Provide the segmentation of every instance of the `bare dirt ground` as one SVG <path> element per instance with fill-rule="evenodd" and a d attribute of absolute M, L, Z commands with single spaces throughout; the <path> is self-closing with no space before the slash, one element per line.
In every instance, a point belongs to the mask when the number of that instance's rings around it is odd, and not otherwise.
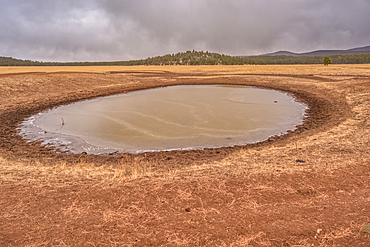
<path fill-rule="evenodd" d="M 318 65 L 298 66 L 228 66 L 62 67 L 0 67 L 0 246 L 370 246 L 370 79 L 370 65 L 334 65 L 327 67 Z M 191 151 L 179 151 L 138 154 L 115 154 L 104 156 L 59 154 L 39 143 L 28 143 L 18 135 L 17 126 L 24 118 L 59 105 L 92 98 L 142 89 L 180 84 L 225 84 L 248 85 L 287 91 L 310 107 L 305 123 L 295 131 L 279 137 L 273 137 L 262 143 L 237 147 Z"/>

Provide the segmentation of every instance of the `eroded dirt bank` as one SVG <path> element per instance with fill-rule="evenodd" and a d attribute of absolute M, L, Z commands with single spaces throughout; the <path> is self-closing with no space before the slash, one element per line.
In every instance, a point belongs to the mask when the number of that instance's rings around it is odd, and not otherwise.
<path fill-rule="evenodd" d="M 209 76 L 198 74 L 194 75 L 190 74 L 163 72 L 143 72 L 139 73 L 129 72 L 109 72 L 109 74 L 90 74 L 62 73 L 40 74 L 4 75 L 3 80 L 14 80 L 27 81 L 27 77 L 37 81 L 42 85 L 31 85 L 22 89 L 18 88 L 10 96 L 6 95 L 7 101 L 6 108 L 0 117 L 1 149 L 10 158 L 20 158 L 48 160 L 63 160 L 69 162 L 78 162 L 82 155 L 58 154 L 50 148 L 42 146 L 38 143 L 29 144 L 17 134 L 17 127 L 25 118 L 56 106 L 97 97 L 151 88 L 175 85 L 210 84 L 225 84 L 253 86 L 280 90 L 291 93 L 299 100 L 307 104 L 310 108 L 307 112 L 308 116 L 304 124 L 295 131 L 284 136 L 271 138 L 267 141 L 257 144 L 231 148 L 210 149 L 195 151 L 178 151 L 149 153 L 136 155 L 128 154 L 114 154 L 106 156 L 83 155 L 84 161 L 99 164 L 135 158 L 150 162 L 155 161 L 166 166 L 171 165 L 178 165 L 182 163 L 202 163 L 221 159 L 236 149 L 268 145 L 273 141 L 275 145 L 294 136 L 311 133 L 337 124 L 349 117 L 349 109 L 342 95 L 335 95 L 327 91 L 301 85 L 296 85 L 290 75 L 285 75 L 287 81 L 292 83 L 279 83 L 275 81 L 268 82 L 264 81 L 265 75 L 249 75 L 237 74 L 235 78 L 225 74 L 213 74 Z M 318 78 L 312 78 L 319 82 L 326 79 Z"/>
<path fill-rule="evenodd" d="M 0 205 L 3 210 L 0 214 L 0 243 L 11 246 L 38 245 L 119 245 L 156 246 L 160 245 L 243 246 L 247 245 L 288 246 L 293 245 L 314 246 L 366 246 L 370 239 L 363 229 L 370 221 L 370 211 L 368 205 L 370 200 L 369 133 L 370 72 L 344 66 L 326 71 L 294 66 L 283 66 L 280 71 L 273 67 L 256 70 L 241 66 L 238 70 L 216 69 L 176 69 L 145 71 L 136 68 L 130 71 L 112 71 L 81 73 L 16 73 L 0 75 L 0 179 Z M 179 151 L 139 154 L 114 154 L 106 156 L 58 154 L 38 143 L 29 144 L 18 135 L 16 128 L 24 118 L 58 105 L 108 95 L 155 87 L 184 84 L 223 84 L 246 85 L 282 90 L 290 93 L 310 107 L 307 120 L 294 132 L 257 144 L 240 147 L 189 151 Z"/>

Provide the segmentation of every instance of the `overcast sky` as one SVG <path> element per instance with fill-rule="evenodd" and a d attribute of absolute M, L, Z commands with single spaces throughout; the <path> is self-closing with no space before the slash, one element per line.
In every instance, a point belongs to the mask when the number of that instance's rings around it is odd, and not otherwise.
<path fill-rule="evenodd" d="M 250 55 L 285 50 L 296 52 L 303 52 L 321 49 L 344 49 L 370 45 L 370 0 L 222 0 L 0 0 L 0 56 L 4 56 L 41 61 L 106 61 L 138 59 L 195 49 L 233 55 Z"/>

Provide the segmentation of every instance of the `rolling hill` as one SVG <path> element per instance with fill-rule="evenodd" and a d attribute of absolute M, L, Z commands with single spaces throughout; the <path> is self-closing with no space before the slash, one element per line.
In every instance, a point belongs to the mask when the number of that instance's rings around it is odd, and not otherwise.
<path fill-rule="evenodd" d="M 343 50 L 318 50 L 309 52 L 301 53 L 296 53 L 288 51 L 279 51 L 277 52 L 260 55 L 261 56 L 319 56 L 340 55 L 353 55 L 366 54 L 370 54 L 370 46 L 364 46 L 366 47 L 351 48 L 353 49 Z"/>
<path fill-rule="evenodd" d="M 0 56 L 0 66 L 122 66 L 145 65 L 231 65 L 236 65 L 257 64 L 261 65 L 268 64 L 322 64 L 324 60 L 325 56 L 329 56 L 333 64 L 361 64 L 370 63 L 370 46 L 355 48 L 347 50 L 322 50 L 304 53 L 295 53 L 287 51 L 283 51 L 257 56 L 233 56 L 205 51 L 194 51 L 179 52 L 175 54 L 168 54 L 139 60 L 102 62 L 48 62 L 25 60 L 18 59 L 10 57 L 4 57 Z"/>

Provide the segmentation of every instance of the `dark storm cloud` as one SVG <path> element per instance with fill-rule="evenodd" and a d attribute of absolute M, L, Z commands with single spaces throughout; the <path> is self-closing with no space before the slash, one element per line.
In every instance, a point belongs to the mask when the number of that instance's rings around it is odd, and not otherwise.
<path fill-rule="evenodd" d="M 234 55 L 243 55 L 285 50 L 300 52 L 318 49 L 342 49 L 370 45 L 370 30 L 367 25 L 370 21 L 370 0 L 255 0 L 244 1 L 240 0 L 229 1 L 215 0 L 125 0 L 57 0 L 53 1 L 43 0 L 0 0 L 0 56 L 10 56 L 27 59 L 50 61 L 78 61 L 121 60 L 136 59 L 194 49 L 211 51 Z"/>

